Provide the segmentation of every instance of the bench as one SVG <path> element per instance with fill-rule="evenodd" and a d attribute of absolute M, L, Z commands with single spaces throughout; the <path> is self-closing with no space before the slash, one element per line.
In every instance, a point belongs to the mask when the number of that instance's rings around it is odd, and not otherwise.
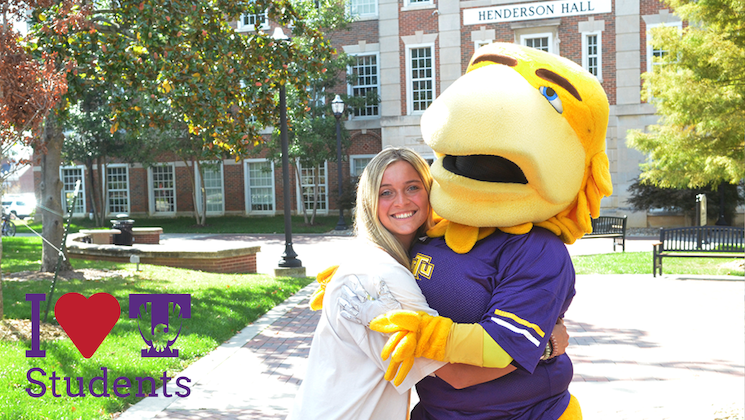
<path fill-rule="evenodd" d="M 653 244 L 653 275 L 655 278 L 658 272 L 662 276 L 662 258 L 667 257 L 741 258 L 745 258 L 745 247 L 744 243 L 745 231 L 744 227 L 718 226 L 696 226 L 692 227 L 672 228 L 660 228 L 660 242 Z"/>
<path fill-rule="evenodd" d="M 83 229 L 78 232 L 84 235 L 91 240 L 89 243 L 98 244 L 113 244 L 113 235 L 122 233 L 117 229 Z"/>
<path fill-rule="evenodd" d="M 160 235 L 163 233 L 163 229 L 160 227 L 133 227 L 132 230 L 133 242 L 137 244 L 159 244 Z"/>
<path fill-rule="evenodd" d="M 627 216 L 624 215 L 620 217 L 614 216 L 600 216 L 596 219 L 592 219 L 592 233 L 586 234 L 582 238 L 614 238 L 613 246 L 613 250 L 616 251 L 616 245 L 620 245 L 622 247 L 622 251 L 625 252 L 625 240 L 626 234 Z"/>

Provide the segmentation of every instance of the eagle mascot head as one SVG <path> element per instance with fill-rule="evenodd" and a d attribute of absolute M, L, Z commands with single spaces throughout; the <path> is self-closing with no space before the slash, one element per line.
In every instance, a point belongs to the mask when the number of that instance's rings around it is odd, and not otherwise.
<path fill-rule="evenodd" d="M 592 231 L 591 217 L 598 217 L 601 198 L 613 192 L 605 146 L 609 109 L 607 97 L 597 78 L 570 60 L 538 50 L 509 43 L 494 43 L 478 49 L 470 61 L 466 72 L 438 97 L 421 117 L 423 139 L 435 151 L 437 158 L 431 169 L 435 182 L 430 197 L 433 209 L 443 219 L 428 234 L 432 236 L 444 236 L 449 246 L 457 252 L 468 252 L 476 241 L 499 229 L 508 233 L 523 234 L 538 226 L 548 229 L 568 244 Z"/>

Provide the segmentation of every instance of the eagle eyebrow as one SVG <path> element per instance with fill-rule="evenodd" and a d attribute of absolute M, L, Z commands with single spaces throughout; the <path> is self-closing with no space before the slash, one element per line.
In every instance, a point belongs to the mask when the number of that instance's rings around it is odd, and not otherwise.
<path fill-rule="evenodd" d="M 575 87 L 567 79 L 556 73 L 547 69 L 541 68 L 536 70 L 536 75 L 541 78 L 548 81 L 556 84 L 562 87 L 578 100 L 582 101 L 579 93 Z"/>
<path fill-rule="evenodd" d="M 501 64 L 513 67 L 517 66 L 517 61 L 515 58 L 503 55 L 493 54 L 485 54 L 475 59 L 470 65 L 472 66 L 478 63 L 487 61 L 492 62 L 496 64 Z"/>

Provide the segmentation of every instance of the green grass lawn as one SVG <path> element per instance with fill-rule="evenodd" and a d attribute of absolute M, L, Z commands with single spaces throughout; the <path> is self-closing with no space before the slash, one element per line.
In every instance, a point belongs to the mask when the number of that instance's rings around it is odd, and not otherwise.
<path fill-rule="evenodd" d="M 41 349 L 46 350 L 46 358 L 27 358 L 24 352 L 32 347 L 30 341 L 0 341 L 0 419 L 107 419 L 138 401 L 137 377 L 152 377 L 159 388 L 163 374 L 171 377 L 216 347 L 301 288 L 310 283 L 312 279 L 277 278 L 261 275 L 215 274 L 183 269 L 145 265 L 136 273 L 134 265 L 97 261 L 71 260 L 75 269 L 92 268 L 122 270 L 131 275 L 95 281 L 65 280 L 58 282 L 49 319 L 54 323 L 54 301 L 65 293 L 76 292 L 88 297 L 99 292 L 109 293 L 117 299 L 121 307 L 121 317 L 91 359 L 84 359 L 68 338 L 42 342 Z M 142 358 L 139 353 L 145 346 L 138 329 L 137 320 L 128 319 L 130 293 L 187 293 L 192 295 L 192 318 L 184 320 L 184 328 L 174 347 L 179 349 L 179 358 Z M 651 274 L 651 252 L 628 252 L 574 257 L 573 261 L 578 274 Z M 3 242 L 2 273 L 39 270 L 42 241 L 38 237 L 4 237 Z M 51 281 L 21 281 L 5 280 L 2 285 L 5 319 L 24 320 L 31 318 L 31 303 L 25 300 L 26 293 L 48 293 Z M 723 267 L 728 260 L 712 259 L 670 258 L 664 260 L 665 274 L 745 275 Z M 50 378 L 53 372 L 60 378 L 70 378 L 73 393 L 77 392 L 78 377 L 83 378 L 86 388 L 91 379 L 102 376 L 104 366 L 107 372 L 109 397 L 67 397 L 66 379 L 58 379 L 56 390 L 60 398 L 52 395 Z M 129 397 L 121 398 L 113 394 L 113 380 L 125 376 L 133 386 L 119 393 L 130 393 Z M 28 395 L 26 388 L 37 394 L 41 393 L 41 386 L 29 382 L 27 375 L 31 368 L 42 368 L 46 374 L 34 373 L 32 379 L 43 382 L 47 388 L 43 396 L 35 398 Z M 103 394 L 102 380 L 96 380 L 93 389 L 96 394 Z M 149 382 L 144 382 L 144 394 L 150 391 Z M 169 386 L 169 393 L 185 390 Z M 42 317 L 47 302 L 42 302 Z"/>
<path fill-rule="evenodd" d="M 577 274 L 652 274 L 652 252 L 625 252 L 593 255 L 577 256 L 572 258 Z M 663 258 L 663 274 L 683 274 L 723 276 L 724 275 L 745 276 L 745 270 L 734 270 L 727 265 L 735 259 L 701 258 Z"/>
<path fill-rule="evenodd" d="M 134 265 L 72 260 L 74 268 L 92 267 L 125 270 L 133 275 L 96 281 L 58 281 L 48 320 L 54 322 L 54 302 L 67 292 L 77 292 L 87 297 L 100 292 L 109 293 L 117 299 L 121 308 L 121 317 L 91 359 L 84 359 L 69 338 L 41 343 L 41 349 L 46 351 L 45 358 L 27 358 L 24 352 L 32 347 L 29 341 L 0 341 L 0 419 L 107 419 L 138 401 L 137 377 L 152 377 L 159 387 L 164 373 L 170 377 L 209 352 L 314 279 L 277 278 L 261 275 L 215 274 L 183 269 L 145 265 L 136 273 Z M 142 358 L 139 353 L 146 346 L 140 335 L 136 319 L 128 319 L 130 293 L 160 294 L 165 293 L 191 293 L 191 319 L 184 319 L 182 332 L 174 346 L 180 350 L 178 358 Z M 31 319 L 31 303 L 24 300 L 27 293 L 48 293 L 52 281 L 21 281 L 5 280 L 2 285 L 5 319 Z M 2 272 L 38 270 L 41 243 L 37 238 L 3 238 Z M 87 388 L 89 381 L 103 373 L 102 367 L 106 367 L 109 397 L 91 397 Z M 84 378 L 86 397 L 68 397 L 65 379 L 57 380 L 56 392 L 62 397 L 53 397 L 50 377 L 54 371 L 58 378 L 71 378 L 72 392 L 77 393 L 78 377 Z M 26 376 L 31 368 L 43 368 L 46 378 L 36 371 L 31 379 L 45 383 L 46 391 L 42 397 L 30 397 L 25 388 L 36 394 L 41 394 L 41 386 L 31 383 Z M 131 393 L 126 399 L 113 394 L 113 381 L 120 377 L 127 377 L 133 387 L 120 390 L 120 394 Z M 103 394 L 102 380 L 94 381 L 94 393 Z M 182 388 L 169 385 L 169 393 L 186 391 Z M 143 393 L 150 392 L 149 382 L 145 380 Z M 42 318 L 47 302 L 41 302 Z"/>
<path fill-rule="evenodd" d="M 249 217 L 225 216 L 223 217 L 207 217 L 205 226 L 197 226 L 194 217 L 160 218 L 133 217 L 135 227 L 162 227 L 165 233 L 284 233 L 284 216 L 260 217 Z M 292 233 L 325 233 L 334 229 L 338 221 L 338 214 L 335 216 L 317 216 L 313 225 L 305 224 L 303 216 L 292 216 Z M 14 220 L 18 233 L 31 233 L 25 222 L 36 232 L 41 232 L 41 223 L 34 223 L 30 217 L 25 220 Z M 87 218 L 71 219 L 70 232 L 77 232 L 81 229 L 87 229 L 96 228 L 93 222 Z M 350 227 L 353 222 L 348 215 L 345 219 Z M 106 229 L 112 226 L 107 222 Z"/>

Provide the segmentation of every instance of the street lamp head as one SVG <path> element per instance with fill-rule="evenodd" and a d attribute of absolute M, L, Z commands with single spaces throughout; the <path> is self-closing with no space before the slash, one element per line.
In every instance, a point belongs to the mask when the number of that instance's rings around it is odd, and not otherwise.
<path fill-rule="evenodd" d="M 284 32 L 282 28 L 283 27 L 276 27 L 272 35 L 272 38 L 277 41 L 285 41 L 289 40 L 289 38 Z"/>
<path fill-rule="evenodd" d="M 345 107 L 345 105 L 343 101 L 338 94 L 337 94 L 331 103 L 332 111 L 334 115 L 337 119 L 340 118 L 344 111 Z"/>

